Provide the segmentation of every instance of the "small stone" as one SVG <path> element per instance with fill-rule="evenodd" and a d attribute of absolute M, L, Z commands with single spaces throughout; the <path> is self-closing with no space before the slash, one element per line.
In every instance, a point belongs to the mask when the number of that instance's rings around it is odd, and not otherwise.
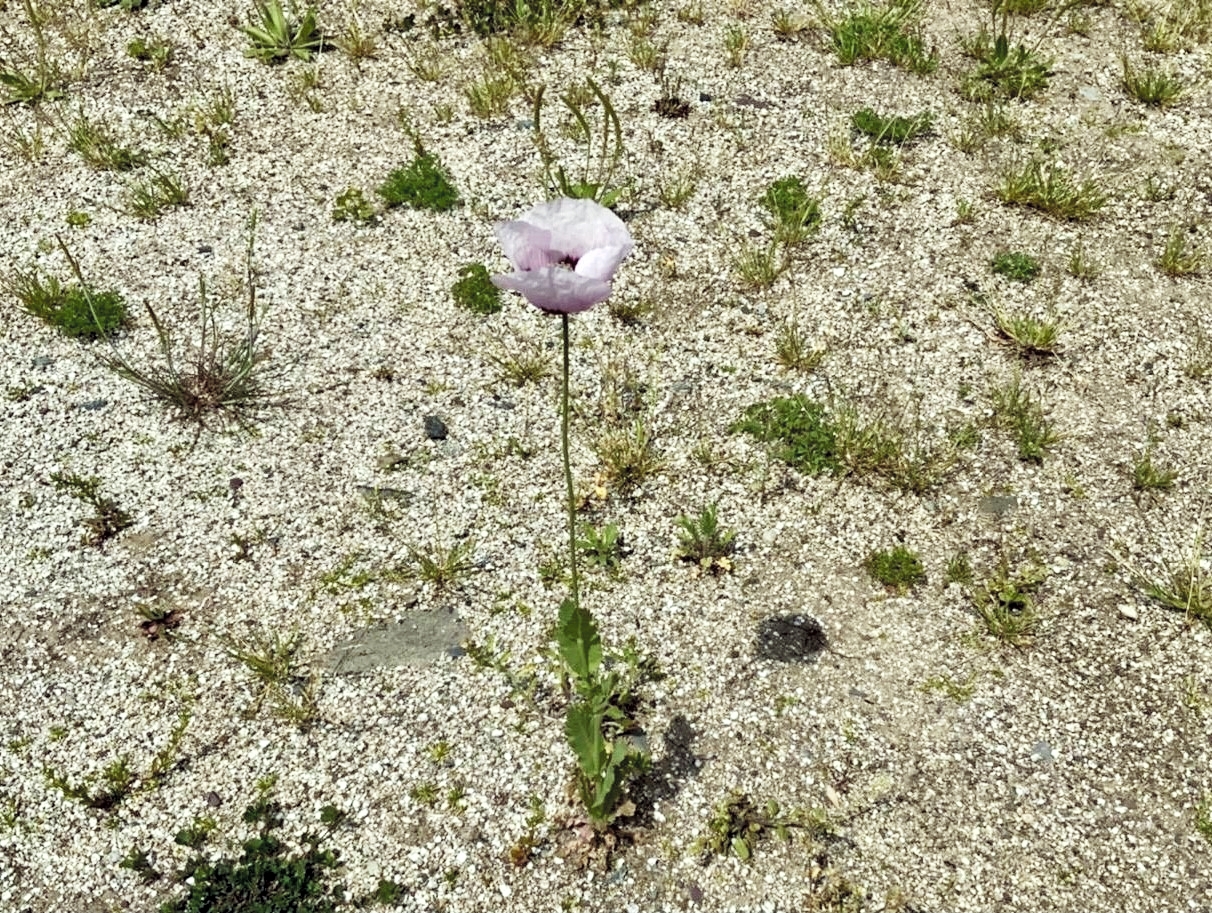
<path fill-rule="evenodd" d="M 208 791 L 205 795 L 205 800 L 208 806 L 212 808 L 216 808 L 222 805 L 222 798 L 214 791 Z"/>
<path fill-rule="evenodd" d="M 108 400 L 104 399 L 96 399 L 87 401 L 77 404 L 76 408 L 85 411 L 98 411 L 104 408 L 108 405 Z"/>
<path fill-rule="evenodd" d="M 32 360 L 32 367 L 48 367 L 53 364 L 54 360 L 51 356 L 35 356 Z"/>
<path fill-rule="evenodd" d="M 1135 606 L 1128 604 L 1122 604 L 1117 607 L 1120 615 L 1127 619 L 1135 621 L 1139 620 L 1139 613 Z"/>
<path fill-rule="evenodd" d="M 1050 745 L 1045 741 L 1039 741 L 1033 747 L 1031 757 L 1034 760 L 1049 763 L 1053 762 L 1053 755 Z"/>
<path fill-rule="evenodd" d="M 991 495 L 982 498 L 979 504 L 979 508 L 982 513 L 997 517 L 1001 517 L 1018 507 L 1017 497 L 1011 496 L 1005 496 Z"/>
<path fill-rule="evenodd" d="M 440 441 L 446 439 L 448 435 L 448 430 L 446 424 L 438 417 L 434 415 L 428 415 L 424 417 L 424 429 L 427 436 L 430 440 Z"/>

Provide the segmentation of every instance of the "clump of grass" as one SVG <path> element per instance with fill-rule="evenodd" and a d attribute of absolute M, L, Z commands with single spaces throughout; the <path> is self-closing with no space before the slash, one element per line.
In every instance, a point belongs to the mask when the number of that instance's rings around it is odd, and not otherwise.
<path fill-rule="evenodd" d="M 437 157 L 425 151 L 417 141 L 414 160 L 406 167 L 393 171 L 377 191 L 388 207 L 404 206 L 437 212 L 444 212 L 452 209 L 460 202 L 458 194 Z"/>
<path fill-rule="evenodd" d="M 794 245 L 803 241 L 819 227 L 822 218 L 820 209 L 821 197 L 809 193 L 800 177 L 793 175 L 788 175 L 771 183 L 759 199 L 759 203 L 769 214 L 773 223 L 776 244 Z"/>
<path fill-rule="evenodd" d="M 987 101 L 994 92 L 1013 99 L 1029 99 L 1046 87 L 1051 70 L 1051 62 L 1039 56 L 1036 51 L 1021 44 L 1012 45 L 1004 30 L 995 37 L 983 29 L 977 36 L 965 43 L 965 52 L 977 61 L 976 67 L 967 76 L 966 91 L 970 98 Z"/>
<path fill-rule="evenodd" d="M 83 282 L 66 286 L 53 276 L 41 277 L 34 271 L 25 272 L 17 271 L 3 282 L 3 291 L 15 298 L 21 308 L 71 338 L 94 339 L 108 336 L 126 322 L 127 310 L 124 298 L 115 290 L 99 291 Z"/>
<path fill-rule="evenodd" d="M 609 523 L 599 528 L 587 523 L 581 525 L 581 533 L 576 543 L 579 552 L 591 566 L 597 567 L 610 573 L 616 573 L 623 556 L 624 538 L 616 523 Z"/>
<path fill-rule="evenodd" d="M 1132 98 L 1148 106 L 1162 108 L 1172 107 L 1182 100 L 1187 88 L 1180 78 L 1166 71 L 1150 65 L 1138 70 L 1124 57 L 1123 63 L 1122 85 L 1126 93 Z"/>
<path fill-rule="evenodd" d="M 626 493 L 634 490 L 664 466 L 664 461 L 656 447 L 649 429 L 642 419 L 636 418 L 629 428 L 608 431 L 600 438 L 596 446 L 597 455 L 602 462 L 607 480 Z"/>
<path fill-rule="evenodd" d="M 1202 250 L 1191 246 L 1189 238 L 1190 230 L 1176 225 L 1170 232 L 1163 250 L 1156 263 L 1157 267 L 1168 276 L 1183 277 L 1198 275 L 1204 266 L 1205 256 Z"/>
<path fill-rule="evenodd" d="M 763 245 L 742 241 L 739 251 L 733 259 L 733 266 L 743 284 L 749 288 L 756 290 L 769 288 L 787 267 L 787 259 L 776 240 Z"/>
<path fill-rule="evenodd" d="M 73 152 L 81 156 L 89 166 L 99 170 L 118 171 L 128 171 L 147 163 L 147 155 L 119 143 L 105 126 L 88 120 L 81 112 L 69 126 L 67 146 Z"/>
<path fill-rule="evenodd" d="M 1026 646 L 1032 641 L 1038 629 L 1040 620 L 1036 608 L 1034 595 L 1047 576 L 1046 570 L 1036 566 L 1026 567 L 1012 574 L 1004 559 L 998 569 L 976 592 L 973 598 L 976 611 L 990 634 L 1012 646 Z"/>
<path fill-rule="evenodd" d="M 133 216 L 144 221 L 156 221 L 167 209 L 188 206 L 190 199 L 189 191 L 178 176 L 168 173 L 158 173 L 147 179 L 137 182 L 128 189 L 127 211 Z"/>
<path fill-rule="evenodd" d="M 451 295 L 456 305 L 473 313 L 485 316 L 499 312 L 503 307 L 499 290 L 491 281 L 487 268 L 481 263 L 467 263 L 458 269 L 458 278 L 451 288 Z"/>
<path fill-rule="evenodd" d="M 992 311 L 994 322 L 999 334 L 1013 345 L 1021 355 L 1031 357 L 1047 357 L 1057 354 L 1060 336 L 1066 321 L 1053 315 L 1042 319 L 1026 313 L 1012 313 L 996 306 Z"/>
<path fill-rule="evenodd" d="M 140 36 L 130 40 L 126 47 L 127 55 L 133 59 L 150 64 L 157 70 L 162 69 L 171 61 L 173 54 L 173 47 L 171 43 L 164 39 L 154 36 L 146 38 Z"/>
<path fill-rule="evenodd" d="M 992 262 L 992 268 L 993 272 L 1022 283 L 1028 283 L 1037 277 L 1041 268 L 1038 260 L 1026 253 L 1017 251 L 1005 251 L 995 255 Z"/>
<path fill-rule="evenodd" d="M 812 347 L 806 335 L 795 323 L 787 321 L 781 327 L 775 341 L 775 352 L 777 361 L 785 368 L 806 373 L 812 371 L 820 365 L 827 351 L 825 347 Z"/>
<path fill-rule="evenodd" d="M 56 472 L 51 475 L 52 483 L 57 491 L 64 492 L 90 506 L 93 510 L 93 516 L 84 519 L 85 532 L 84 543 L 98 547 L 133 524 L 131 516 L 119 506 L 115 500 L 100 493 L 100 480 L 95 477 L 85 477 L 69 472 Z"/>
<path fill-rule="evenodd" d="M 474 539 L 466 538 L 448 547 L 438 543 L 431 543 L 426 549 L 410 548 L 409 552 L 417 575 L 422 581 L 432 584 L 436 589 L 445 589 L 453 585 L 463 576 L 475 568 L 474 556 L 475 544 Z"/>
<path fill-rule="evenodd" d="M 137 367 L 115 349 L 101 359 L 103 364 L 119 376 L 135 384 L 174 412 L 179 419 L 197 424 L 199 434 L 216 417 L 222 424 L 233 423 L 242 430 L 251 431 L 253 421 L 265 406 L 280 404 L 268 387 L 272 374 L 265 366 L 267 355 L 259 344 L 260 326 L 265 312 L 258 308 L 252 266 L 255 217 L 251 220 L 246 266 L 247 305 L 245 311 L 245 327 L 241 333 L 232 335 L 220 331 L 214 312 L 209 306 L 205 283 L 200 279 L 200 340 L 183 364 L 177 361 L 172 335 L 149 304 L 146 309 L 156 331 L 163 364 L 148 368 Z"/>
<path fill-rule="evenodd" d="M 1133 465 L 1132 478 L 1134 490 L 1142 492 L 1147 491 L 1162 491 L 1171 489 L 1178 476 L 1177 470 L 1160 467 L 1153 461 L 1153 448 L 1149 445 L 1142 453 Z"/>
<path fill-rule="evenodd" d="M 276 632 L 243 640 L 231 637 L 220 638 L 226 652 L 249 670 L 260 684 L 248 713 L 255 714 L 267 701 L 275 715 L 303 730 L 308 729 L 319 716 L 318 695 L 319 675 L 305 672 L 299 658 L 304 636 L 297 630 L 285 637 Z"/>
<path fill-rule="evenodd" d="M 1142 571 L 1121 555 L 1111 554 L 1115 561 L 1126 566 L 1137 584 L 1149 598 L 1166 608 L 1183 613 L 1187 618 L 1200 621 L 1212 629 L 1212 566 L 1204 546 L 1204 531 L 1202 524 L 1197 533 L 1191 550 L 1179 560 L 1165 562 L 1165 574 L 1160 580 Z"/>
<path fill-rule="evenodd" d="M 1050 447 L 1059 441 L 1060 437 L 1050 423 L 1038 398 L 1023 386 L 1021 375 L 1016 373 L 1012 380 L 1002 385 L 991 388 L 990 395 L 997 422 L 1015 435 L 1019 456 L 1024 461 L 1041 464 Z"/>
<path fill-rule="evenodd" d="M 864 566 L 874 579 L 884 586 L 903 594 L 916 585 L 926 581 L 926 575 L 919 556 L 902 545 L 898 544 L 891 551 L 874 552 L 864 561 Z"/>
<path fill-rule="evenodd" d="M 934 120 L 931 114 L 925 111 L 911 117 L 881 115 L 869 107 L 860 109 L 852 115 L 851 123 L 858 132 L 878 143 L 902 146 L 930 133 Z"/>
<path fill-rule="evenodd" d="M 1002 181 L 995 193 L 1006 203 L 1031 207 L 1058 218 L 1076 221 L 1090 219 L 1105 205 L 1106 197 L 1092 179 L 1075 183 L 1060 165 L 1045 165 L 1039 161 L 1033 161 L 1020 168 L 1011 168 L 1003 174 Z"/>
<path fill-rule="evenodd" d="M 914 73 L 925 74 L 933 72 L 937 66 L 937 55 L 932 51 L 928 51 L 920 27 L 922 4 L 919 0 L 891 0 L 882 7 L 865 1 L 850 9 L 843 17 L 836 19 L 826 17 L 824 23 L 840 64 L 848 66 L 861 61 L 883 59 Z"/>

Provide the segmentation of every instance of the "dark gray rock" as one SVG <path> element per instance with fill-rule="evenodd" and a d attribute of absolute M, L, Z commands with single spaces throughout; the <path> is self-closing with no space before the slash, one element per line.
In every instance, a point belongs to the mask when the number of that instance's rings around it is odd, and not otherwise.
<path fill-rule="evenodd" d="M 432 415 L 428 415 L 424 417 L 424 429 L 426 434 L 429 439 L 437 441 L 445 440 L 448 435 L 448 430 L 446 425 L 438 416 Z"/>
<path fill-rule="evenodd" d="M 461 654 L 460 644 L 468 638 L 469 632 L 451 610 L 414 611 L 402 622 L 377 625 L 360 630 L 349 640 L 338 645 L 323 658 L 322 664 L 331 671 L 340 674 L 357 674 L 379 669 L 429 665 L 444 656 Z"/>

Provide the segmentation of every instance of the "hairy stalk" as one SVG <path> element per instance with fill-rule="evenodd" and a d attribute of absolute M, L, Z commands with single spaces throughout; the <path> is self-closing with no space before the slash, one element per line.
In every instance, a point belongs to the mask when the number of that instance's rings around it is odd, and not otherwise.
<path fill-rule="evenodd" d="M 570 463 L 569 428 L 569 317 L 567 313 L 561 314 L 563 351 L 562 394 L 562 454 L 566 487 L 570 556 L 570 568 L 572 597 L 574 605 L 579 606 L 579 580 L 578 576 L 575 496 Z"/>

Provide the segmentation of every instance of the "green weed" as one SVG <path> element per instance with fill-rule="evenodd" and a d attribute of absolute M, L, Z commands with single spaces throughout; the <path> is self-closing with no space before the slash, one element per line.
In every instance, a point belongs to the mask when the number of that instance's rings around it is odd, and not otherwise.
<path fill-rule="evenodd" d="M 482 316 L 486 316 L 499 312 L 503 307 L 500 291 L 491 281 L 486 267 L 479 263 L 467 263 L 458 268 L 458 278 L 451 288 L 451 296 L 457 306 Z"/>
<path fill-rule="evenodd" d="M 874 552 L 864 561 L 864 566 L 874 579 L 884 586 L 901 594 L 926 581 L 926 575 L 919 556 L 898 543 L 891 551 Z"/>
<path fill-rule="evenodd" d="M 965 89 L 969 97 L 975 100 L 988 101 L 993 91 L 1013 99 L 1029 99 L 1046 88 L 1051 70 L 1051 62 L 1039 56 L 1036 51 L 1021 44 L 1012 45 L 1006 33 L 1002 31 L 995 37 L 983 30 L 975 37 L 964 44 L 964 51 L 978 62 L 976 67 L 968 74 Z"/>
<path fill-rule="evenodd" d="M 41 277 L 34 271 L 25 272 L 17 271 L 3 282 L 3 291 L 15 298 L 23 310 L 71 338 L 94 339 L 107 337 L 125 323 L 127 315 L 126 303 L 122 296 L 115 290 L 98 291 L 82 282 L 66 286 L 53 276 Z"/>
<path fill-rule="evenodd" d="M 356 187 L 350 187 L 337 196 L 331 215 L 333 222 L 339 222 L 346 221 L 372 224 L 378 221 L 378 215 L 372 203 L 366 199 L 362 190 Z"/>
<path fill-rule="evenodd" d="M 1022 283 L 1028 283 L 1038 276 L 1041 268 L 1038 260 L 1026 253 L 1015 251 L 1000 252 L 993 258 L 992 265 L 993 272 Z"/>
<path fill-rule="evenodd" d="M 323 38 L 317 25 L 315 8 L 308 7 L 302 16 L 287 15 L 279 0 L 267 0 L 255 3 L 255 7 L 259 22 L 241 27 L 241 31 L 250 39 L 251 45 L 244 54 L 267 64 L 280 63 L 291 58 L 307 61 L 322 49 Z"/>
<path fill-rule="evenodd" d="M 851 122 L 854 128 L 860 133 L 879 143 L 899 146 L 904 145 L 930 133 L 933 125 L 933 118 L 929 112 L 924 111 L 912 117 L 892 116 L 884 116 L 869 108 L 861 108 L 852 115 Z"/>
<path fill-rule="evenodd" d="M 401 206 L 443 213 L 452 209 L 460 202 L 458 194 L 437 157 L 425 151 L 418 141 L 415 145 L 415 157 L 407 167 L 393 171 L 377 191 L 389 208 Z"/>
<path fill-rule="evenodd" d="M 1038 629 L 1040 619 L 1036 609 L 1034 595 L 1048 575 L 1043 568 L 1033 566 L 1011 573 L 1004 559 L 998 569 L 973 595 L 975 607 L 988 632 L 1011 646 L 1024 646 L 1030 643 Z"/>

